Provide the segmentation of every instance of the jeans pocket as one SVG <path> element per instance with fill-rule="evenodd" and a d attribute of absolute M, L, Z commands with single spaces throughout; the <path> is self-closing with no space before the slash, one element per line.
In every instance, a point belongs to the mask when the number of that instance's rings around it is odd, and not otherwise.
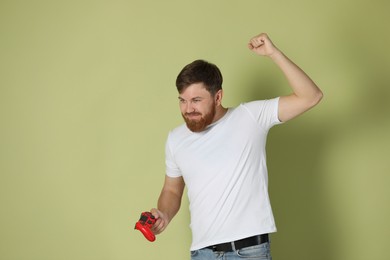
<path fill-rule="evenodd" d="M 200 250 L 193 250 L 195 251 L 191 251 L 191 257 L 194 257 L 198 255 L 199 251 Z"/>
<path fill-rule="evenodd" d="M 264 244 L 254 246 L 243 248 L 237 251 L 237 255 L 241 258 L 244 259 L 248 259 L 267 260 L 271 260 L 270 248 L 270 244 L 268 242 L 266 243 L 262 243 Z"/>

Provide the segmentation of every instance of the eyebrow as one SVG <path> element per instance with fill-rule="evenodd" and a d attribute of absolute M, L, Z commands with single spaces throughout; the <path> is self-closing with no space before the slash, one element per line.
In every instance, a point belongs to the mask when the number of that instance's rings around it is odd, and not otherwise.
<path fill-rule="evenodd" d="M 204 99 L 204 98 L 200 96 L 196 96 L 196 97 L 191 98 L 191 100 L 200 99 Z M 185 99 L 179 96 L 178 99 L 181 100 L 185 100 Z"/>

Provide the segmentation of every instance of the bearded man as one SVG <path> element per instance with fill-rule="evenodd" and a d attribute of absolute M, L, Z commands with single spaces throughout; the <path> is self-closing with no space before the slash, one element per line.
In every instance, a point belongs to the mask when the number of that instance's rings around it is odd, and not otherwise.
<path fill-rule="evenodd" d="M 268 176 L 265 150 L 267 134 L 272 127 L 297 117 L 319 103 L 322 98 L 322 92 L 308 76 L 273 44 L 268 35 L 263 33 L 250 39 L 247 47 L 258 55 L 270 58 L 281 70 L 286 77 L 292 90 L 291 94 L 266 100 L 251 101 L 232 108 L 222 107 L 223 92 L 221 71 L 215 65 L 203 60 L 197 60 L 184 67 L 177 77 L 176 84 L 179 95 L 180 111 L 186 123 L 170 131 L 166 144 L 166 178 L 156 208 L 150 210 L 157 220 L 152 229 L 153 233 L 158 234 L 163 232 L 180 208 L 184 187 L 187 186 L 190 205 L 192 238 L 191 259 L 195 260 L 220 259 L 240 259 L 246 257 L 253 259 L 271 259 L 269 233 L 277 232 L 268 194 Z"/>

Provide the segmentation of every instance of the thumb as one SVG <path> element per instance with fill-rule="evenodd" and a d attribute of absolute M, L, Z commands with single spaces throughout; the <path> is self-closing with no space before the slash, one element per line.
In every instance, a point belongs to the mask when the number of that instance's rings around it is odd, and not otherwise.
<path fill-rule="evenodd" d="M 152 214 L 156 219 L 160 218 L 160 213 L 158 209 L 154 208 L 153 207 L 150 211 Z"/>

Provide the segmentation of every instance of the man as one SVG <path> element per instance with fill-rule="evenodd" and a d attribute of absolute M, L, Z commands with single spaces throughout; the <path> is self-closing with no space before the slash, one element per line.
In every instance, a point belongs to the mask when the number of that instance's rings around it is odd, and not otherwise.
<path fill-rule="evenodd" d="M 265 151 L 267 133 L 272 126 L 293 119 L 316 105 L 322 98 L 322 92 L 310 78 L 275 46 L 267 35 L 263 33 L 252 38 L 248 44 L 249 49 L 259 55 L 271 58 L 285 75 L 292 90 L 292 94 L 268 100 L 255 101 L 242 104 L 235 108 L 226 108 L 222 106 L 222 75 L 216 66 L 205 61 L 197 60 L 183 68 L 177 78 L 176 84 L 179 94 L 180 110 L 186 123 L 170 132 L 166 145 L 166 178 L 158 202 L 157 209 L 150 210 L 157 220 L 152 230 L 155 234 L 162 233 L 179 209 L 185 185 L 187 186 L 190 205 L 192 234 L 191 259 L 216 259 L 222 255 L 229 259 L 237 259 L 241 256 L 246 256 L 252 259 L 271 259 L 268 234 L 276 231 L 274 220 L 268 195 L 268 182 Z"/>

